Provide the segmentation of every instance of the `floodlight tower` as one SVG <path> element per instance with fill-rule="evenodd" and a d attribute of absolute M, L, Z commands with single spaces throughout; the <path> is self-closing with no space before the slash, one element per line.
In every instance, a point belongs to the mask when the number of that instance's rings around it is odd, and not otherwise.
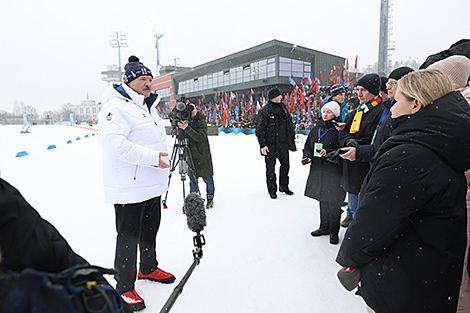
<path fill-rule="evenodd" d="M 155 45 L 157 57 L 157 73 L 156 75 L 160 76 L 159 71 L 161 65 L 160 62 L 159 45 L 159 40 L 164 34 L 159 32 L 157 33 L 154 34 L 154 35 L 156 39 L 156 43 Z"/>
<path fill-rule="evenodd" d="M 154 75 L 158 76 L 160 75 L 159 70 L 161 65 L 160 63 L 159 44 L 159 40 L 164 34 L 155 30 L 156 26 L 154 23 L 154 26 L 153 33 L 155 37 L 156 59 L 157 57 L 156 74 Z"/>
<path fill-rule="evenodd" d="M 390 7 L 389 2 L 392 0 L 381 0 L 380 15 L 379 43 L 378 69 L 378 74 L 381 76 L 388 76 L 389 68 L 388 70 L 389 64 L 389 33 L 390 29 L 389 20 L 389 9 Z"/>
<path fill-rule="evenodd" d="M 114 32 L 114 33 L 110 35 L 110 46 L 113 48 L 117 48 L 118 50 L 118 61 L 119 81 L 122 82 L 122 78 L 121 61 L 121 56 L 120 49 L 128 47 L 126 36 L 126 35 L 120 32 Z"/>

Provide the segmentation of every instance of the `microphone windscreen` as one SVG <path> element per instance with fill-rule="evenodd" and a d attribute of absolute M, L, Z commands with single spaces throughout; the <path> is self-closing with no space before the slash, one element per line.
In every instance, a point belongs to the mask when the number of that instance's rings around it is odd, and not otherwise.
<path fill-rule="evenodd" d="M 195 193 L 191 193 L 186 196 L 184 203 L 184 211 L 187 218 L 187 224 L 190 230 L 194 232 L 198 232 L 203 230 L 204 226 L 206 226 L 206 216 L 205 212 L 204 201 L 199 194 Z"/>

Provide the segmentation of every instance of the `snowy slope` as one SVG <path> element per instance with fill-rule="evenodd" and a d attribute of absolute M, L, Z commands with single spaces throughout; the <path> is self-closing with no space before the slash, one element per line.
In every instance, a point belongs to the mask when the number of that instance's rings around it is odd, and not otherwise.
<path fill-rule="evenodd" d="M 290 197 L 282 194 L 275 200 L 270 199 L 266 190 L 264 159 L 260 156 L 256 136 L 222 134 L 210 138 L 215 174 L 215 208 L 207 212 L 207 226 L 203 232 L 207 243 L 203 248 L 204 256 L 189 280 L 171 312 L 257 312 L 281 313 L 290 312 L 366 312 L 361 298 L 344 290 L 335 277 L 339 266 L 334 260 L 339 246 L 330 245 L 328 236 L 313 238 L 309 233 L 318 227 L 318 202 L 303 196 L 309 167 L 300 165 L 301 153 L 304 142 L 297 144 L 298 151 L 291 154 L 290 187 L 296 194 Z M 113 267 L 115 236 L 113 206 L 104 202 L 101 172 L 101 147 L 93 131 L 65 126 L 32 126 L 30 134 L 20 134 L 21 126 L 0 126 L 0 163 L 1 177 L 16 187 L 40 214 L 57 228 L 76 252 L 93 264 L 108 267 Z M 182 182 L 177 170 L 172 176 L 168 200 L 169 209 L 164 210 L 157 245 L 157 250 L 160 267 L 175 274 L 177 281 L 173 286 L 143 281 L 137 281 L 136 289 L 146 301 L 147 309 L 143 312 L 158 312 L 192 263 L 192 232 L 187 228 L 186 219 L 181 210 L 183 201 Z M 28 151 L 28 156 L 15 158 L 18 151 Z M 170 150 L 175 140 L 169 136 L 167 142 Z M 46 150 L 53 143 L 58 149 Z M 201 181 L 201 189 L 205 191 L 205 184 Z M 340 235 L 340 241 L 345 233 L 343 228 Z M 114 284 L 114 279 L 109 275 L 108 280 Z M 186 193 L 190 188 L 186 180 Z"/>

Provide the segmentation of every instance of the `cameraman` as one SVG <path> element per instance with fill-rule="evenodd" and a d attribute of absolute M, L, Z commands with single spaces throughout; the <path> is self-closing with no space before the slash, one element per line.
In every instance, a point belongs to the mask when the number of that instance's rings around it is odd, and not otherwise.
<path fill-rule="evenodd" d="M 191 103 L 192 110 L 191 115 L 192 117 L 189 123 L 185 121 L 178 121 L 178 127 L 183 130 L 184 130 L 188 138 L 188 143 L 194 164 L 196 173 L 196 177 L 190 177 L 190 191 L 191 193 L 199 191 L 197 181 L 199 177 L 202 177 L 206 185 L 207 203 L 206 208 L 209 209 L 213 208 L 214 190 L 215 190 L 213 176 L 213 167 L 210 149 L 207 132 L 207 126 L 205 116 L 197 110 L 196 106 Z"/>

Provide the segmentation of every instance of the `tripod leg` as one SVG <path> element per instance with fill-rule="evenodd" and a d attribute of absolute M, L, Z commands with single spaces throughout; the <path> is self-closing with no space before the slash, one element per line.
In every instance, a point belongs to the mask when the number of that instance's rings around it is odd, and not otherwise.
<path fill-rule="evenodd" d="M 169 208 L 168 207 L 166 203 L 167 198 L 169 190 L 172 174 L 176 168 L 179 162 L 179 160 L 177 160 L 177 157 L 178 147 L 176 143 L 177 139 L 175 139 L 175 143 L 173 147 L 171 158 L 171 166 L 169 175 L 168 180 L 168 188 L 165 194 L 165 197 L 163 201 L 162 200 L 163 208 L 165 209 Z"/>

